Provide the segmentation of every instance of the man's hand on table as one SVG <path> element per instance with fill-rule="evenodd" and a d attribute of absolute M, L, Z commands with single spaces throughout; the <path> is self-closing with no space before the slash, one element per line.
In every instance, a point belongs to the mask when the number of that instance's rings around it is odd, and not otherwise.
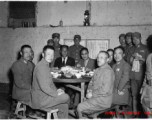
<path fill-rule="evenodd" d="M 57 89 L 58 96 L 65 93 L 64 90 L 60 89 Z"/>

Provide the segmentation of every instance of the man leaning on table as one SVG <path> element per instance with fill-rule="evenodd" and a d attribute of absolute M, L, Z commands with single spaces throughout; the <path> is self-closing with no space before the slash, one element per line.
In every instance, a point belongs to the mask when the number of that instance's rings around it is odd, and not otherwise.
<path fill-rule="evenodd" d="M 97 61 L 99 68 L 98 67 L 94 73 L 94 75 L 90 82 L 87 91 L 87 95 L 85 96 L 89 99 L 87 99 L 83 102 L 78 105 L 77 109 L 79 117 L 80 118 L 84 118 L 82 114 L 82 112 L 85 112 L 89 114 L 90 110 L 92 113 L 93 111 L 102 110 L 106 109 L 111 107 L 113 96 L 113 90 L 115 77 L 114 73 L 112 69 L 108 64 L 107 61 L 108 63 L 109 54 L 105 51 L 100 51 L 97 57 Z"/>
<path fill-rule="evenodd" d="M 54 48 L 51 46 L 46 45 L 43 49 L 43 53 L 42 54 L 43 58 L 42 59 L 36 66 L 34 70 L 33 77 L 33 82 L 32 86 L 31 95 L 32 95 L 31 102 L 30 106 L 34 109 L 46 110 L 49 111 L 52 109 L 57 109 L 59 110 L 58 115 L 58 117 L 64 119 L 64 118 L 68 118 L 68 110 L 69 96 L 62 91 L 61 89 L 57 89 L 52 80 L 52 76 L 50 73 L 49 63 L 50 63 L 53 61 L 54 57 Z"/>

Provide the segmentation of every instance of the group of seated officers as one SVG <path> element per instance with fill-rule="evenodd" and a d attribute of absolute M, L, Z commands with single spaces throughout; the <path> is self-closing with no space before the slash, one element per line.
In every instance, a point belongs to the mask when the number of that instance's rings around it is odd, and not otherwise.
<path fill-rule="evenodd" d="M 52 33 L 52 39 L 47 40 L 47 45 L 43 47 L 42 54 L 42 58 L 35 67 L 34 63 L 32 62 L 34 55 L 34 53 L 30 45 L 23 45 L 20 52 L 21 58 L 12 64 L 12 70 L 14 77 L 13 91 L 12 96 L 14 100 L 20 101 L 24 101 L 31 109 L 50 110 L 56 108 L 59 110 L 58 117 L 63 119 L 68 117 L 68 111 L 71 105 L 77 112 L 79 118 L 84 118 L 82 112 L 89 110 L 93 111 L 104 110 L 111 107 L 112 104 L 116 104 L 120 105 L 124 104 L 129 106 L 134 111 L 139 111 L 140 101 L 140 91 L 145 76 L 146 64 L 146 60 L 150 52 L 147 46 L 143 45 L 141 42 L 141 33 L 137 32 L 131 33 L 131 32 L 124 34 L 120 34 L 119 37 L 120 46 L 116 47 L 114 49 L 109 49 L 106 51 L 100 51 L 97 56 L 96 60 L 89 58 L 89 51 L 87 48 L 80 45 L 81 39 L 81 35 L 74 35 L 74 45 L 70 46 L 64 45 L 59 45 L 60 39 L 60 33 Z M 80 103 L 80 95 L 74 91 L 65 87 L 61 85 L 57 85 L 53 82 L 51 72 L 52 68 L 60 69 L 62 67 L 66 65 L 76 67 L 84 67 L 86 71 L 90 71 L 95 70 L 94 74 L 92 78 L 87 86 L 86 91 L 86 97 L 84 101 Z M 132 117 L 140 117 L 135 115 Z"/>

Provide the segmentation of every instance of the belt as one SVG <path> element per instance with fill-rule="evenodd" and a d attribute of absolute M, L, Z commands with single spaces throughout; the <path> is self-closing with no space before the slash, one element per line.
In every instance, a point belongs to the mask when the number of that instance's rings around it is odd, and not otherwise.
<path fill-rule="evenodd" d="M 152 86 L 152 81 L 151 80 L 147 80 L 147 85 Z"/>

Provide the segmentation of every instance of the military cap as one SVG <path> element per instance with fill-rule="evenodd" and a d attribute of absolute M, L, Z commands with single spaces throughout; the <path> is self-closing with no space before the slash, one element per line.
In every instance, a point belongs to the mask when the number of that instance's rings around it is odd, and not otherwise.
<path fill-rule="evenodd" d="M 74 38 L 75 40 L 77 38 L 81 40 L 81 36 L 79 35 L 75 35 Z"/>
<path fill-rule="evenodd" d="M 137 32 L 134 32 L 132 36 L 136 38 L 141 38 L 141 33 Z"/>
<path fill-rule="evenodd" d="M 129 33 L 126 33 L 125 37 L 132 37 L 133 32 L 132 34 L 132 32 L 127 32 Z"/>
<path fill-rule="evenodd" d="M 53 40 L 55 37 L 60 38 L 60 34 L 58 33 L 53 33 L 52 36 Z"/>

